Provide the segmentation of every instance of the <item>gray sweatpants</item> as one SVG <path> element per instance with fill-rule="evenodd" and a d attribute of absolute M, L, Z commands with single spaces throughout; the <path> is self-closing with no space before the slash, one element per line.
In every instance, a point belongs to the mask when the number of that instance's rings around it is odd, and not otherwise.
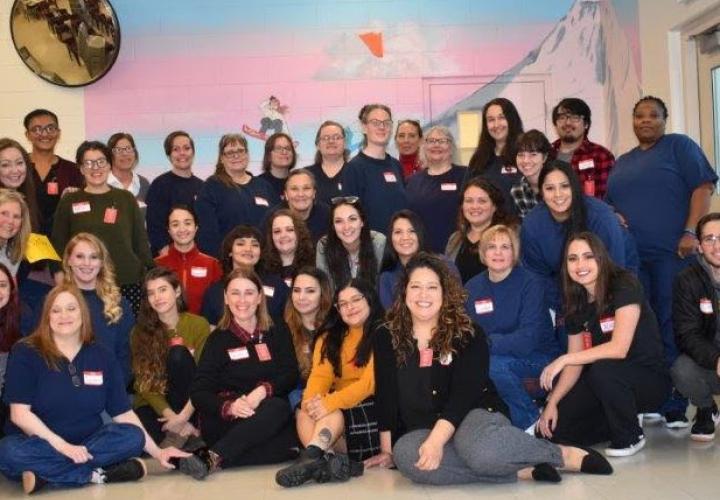
<path fill-rule="evenodd" d="M 461 484 L 479 482 L 508 483 L 517 481 L 517 472 L 522 469 L 535 466 L 540 463 L 548 463 L 556 467 L 563 466 L 562 452 L 557 445 L 534 437 L 513 426 L 502 413 L 491 413 L 481 409 L 475 409 L 467 415 L 443 450 L 443 455 L 439 468 L 433 471 L 424 471 L 417 469 L 414 464 L 419 460 L 419 448 L 431 432 L 427 429 L 416 430 L 403 435 L 396 443 L 393 449 L 394 462 L 401 473 L 414 482 L 437 485 Z"/>
<path fill-rule="evenodd" d="M 707 408 L 712 406 L 714 402 L 713 395 L 720 394 L 720 379 L 715 370 L 710 370 L 699 366 L 692 358 L 685 354 L 680 354 L 674 363 L 671 369 L 671 374 L 673 382 L 676 388 L 681 394 L 689 399 L 692 404 L 699 408 Z"/>

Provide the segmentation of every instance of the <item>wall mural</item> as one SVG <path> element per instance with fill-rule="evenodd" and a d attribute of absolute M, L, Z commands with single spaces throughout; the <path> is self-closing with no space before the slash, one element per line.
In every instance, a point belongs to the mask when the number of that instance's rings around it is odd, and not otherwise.
<path fill-rule="evenodd" d="M 168 132 L 181 127 L 195 138 L 197 152 L 195 170 L 203 177 L 212 173 L 220 134 L 241 131 L 249 136 L 253 168 L 257 170 L 262 157 L 264 138 L 276 131 L 288 131 L 297 142 L 301 165 L 312 163 L 316 127 L 322 120 L 331 119 L 346 124 L 352 146 L 357 147 L 361 139 L 357 121 L 358 110 L 365 102 L 378 101 L 391 105 L 395 119 L 418 118 L 425 126 L 440 123 L 450 126 L 457 134 L 457 112 L 477 110 L 494 96 L 510 97 L 517 105 L 527 128 L 538 128 L 554 136 L 548 113 L 560 97 L 575 96 L 585 99 L 593 110 L 591 139 L 606 145 L 617 154 L 633 144 L 630 115 L 632 105 L 640 94 L 637 0 L 483 0 L 336 2 L 331 0 L 242 2 L 177 0 L 170 2 L 115 1 L 115 6 L 123 31 L 123 45 L 114 71 L 85 91 L 87 137 L 106 139 L 121 123 L 138 141 L 141 173 L 153 177 L 168 168 L 161 141 Z"/>

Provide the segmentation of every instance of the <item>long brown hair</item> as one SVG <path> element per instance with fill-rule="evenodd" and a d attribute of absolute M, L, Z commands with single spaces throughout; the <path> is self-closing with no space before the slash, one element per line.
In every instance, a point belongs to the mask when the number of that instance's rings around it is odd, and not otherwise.
<path fill-rule="evenodd" d="M 291 292 L 284 309 L 284 320 L 291 334 L 302 380 L 307 379 L 311 368 L 312 354 L 308 355 L 305 349 L 308 340 L 305 335 L 305 330 L 301 316 L 294 306 L 292 298 L 292 290 L 298 277 L 302 275 L 308 276 L 318 281 L 320 292 L 320 303 L 315 318 L 314 326 L 316 330 L 323 323 L 331 308 L 333 296 L 328 277 L 323 271 L 311 266 L 304 266 L 297 271 L 293 278 L 291 286 Z M 310 341 L 310 352 L 312 353 L 313 346 L 317 336 L 316 334 Z"/>
<path fill-rule="evenodd" d="M 16 235 L 9 239 L 6 243 L 6 251 L 9 259 L 14 265 L 21 261 L 25 254 L 29 238 L 32 230 L 32 226 L 30 210 L 25 200 L 25 196 L 21 192 L 7 188 L 0 188 L 0 205 L 13 202 L 19 205 L 21 213 L 21 225 Z"/>
<path fill-rule="evenodd" d="M 266 299 L 263 288 L 263 285 L 259 277 L 254 271 L 241 268 L 236 268 L 224 277 L 223 282 L 223 289 L 226 293 L 229 285 L 234 279 L 242 278 L 251 281 L 257 289 L 260 297 L 260 302 L 257 308 L 256 314 L 257 320 L 257 328 L 262 332 L 268 331 L 273 324 L 272 320 L 268 312 Z M 219 329 L 228 329 L 232 323 L 234 318 L 226 302 L 223 307 L 223 314 L 217 325 Z"/>
<path fill-rule="evenodd" d="M 315 254 L 314 247 L 310 233 L 305 222 L 303 221 L 289 209 L 280 209 L 272 213 L 268 219 L 266 227 L 266 237 L 264 257 L 264 268 L 267 272 L 275 274 L 280 274 L 283 266 L 281 257 L 273 241 L 273 224 L 276 219 L 282 216 L 286 216 L 291 219 L 294 229 L 296 237 L 296 247 L 293 264 L 296 269 L 303 266 L 312 265 L 315 261 Z"/>
<path fill-rule="evenodd" d="M 456 352 L 457 345 L 464 345 L 474 333 L 474 328 L 471 320 L 465 310 L 464 304 L 467 295 L 460 283 L 449 270 L 446 264 L 438 257 L 430 253 L 420 252 L 411 258 L 407 264 L 398 284 L 397 288 L 399 292 L 393 304 L 386 314 L 386 326 L 389 330 L 398 365 L 404 364 L 415 348 L 416 343 L 413 337 L 413 326 L 410 312 L 405 302 L 407 286 L 411 275 L 416 269 L 425 268 L 434 272 L 438 277 L 442 289 L 443 299 L 439 315 L 438 323 L 433 332 L 429 345 L 437 355 L 441 357 Z"/>
<path fill-rule="evenodd" d="M 20 341 L 25 343 L 37 351 L 51 369 L 59 371 L 59 364 L 65 357 L 58 348 L 54 340 L 50 322 L 50 312 L 58 296 L 65 292 L 70 293 L 77 301 L 79 305 L 81 316 L 80 338 L 81 344 L 90 344 L 95 340 L 89 311 L 81 291 L 73 283 L 63 283 L 50 290 L 44 302 L 38 325 L 31 335 Z"/>
<path fill-rule="evenodd" d="M 143 284 L 141 301 L 137 323 L 133 330 L 130 341 L 133 372 L 135 376 L 135 389 L 139 392 L 155 392 L 163 394 L 167 392 L 167 383 L 166 362 L 169 349 L 167 334 L 169 329 L 160 319 L 157 313 L 150 305 L 147 290 L 148 283 L 153 280 L 164 279 L 175 291 L 180 290 L 180 294 L 176 301 L 179 314 L 187 310 L 183 297 L 181 283 L 175 272 L 163 267 L 156 267 L 147 272 Z"/>
<path fill-rule="evenodd" d="M 26 174 L 25 179 L 21 185 L 16 189 L 8 188 L 0 183 L 0 188 L 11 189 L 21 194 L 24 198 L 25 205 L 22 210 L 28 213 L 29 221 L 33 230 L 39 230 L 42 219 L 36 196 L 36 188 L 32 172 L 33 166 L 31 158 L 26 149 L 18 142 L 10 138 L 0 138 L 0 151 L 10 148 L 16 149 L 20 152 L 26 167 Z"/>

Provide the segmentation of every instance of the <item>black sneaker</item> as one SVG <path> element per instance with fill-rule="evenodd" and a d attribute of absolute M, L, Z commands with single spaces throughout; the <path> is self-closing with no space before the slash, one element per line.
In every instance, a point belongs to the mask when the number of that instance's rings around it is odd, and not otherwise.
<path fill-rule="evenodd" d="M 670 429 L 681 429 L 689 427 L 689 422 L 685 414 L 685 411 L 673 410 L 665 413 L 664 416 L 665 422 L 665 426 Z"/>
<path fill-rule="evenodd" d="M 611 443 L 609 447 L 605 449 L 605 455 L 611 457 L 624 457 L 631 456 L 643 449 L 646 443 L 644 435 L 640 435 L 636 442 L 628 444 L 619 444 Z"/>
<path fill-rule="evenodd" d="M 695 422 L 692 427 L 690 437 L 692 440 L 704 442 L 713 440 L 715 436 L 715 429 L 720 422 L 720 413 L 715 403 L 710 407 L 702 408 L 698 408 L 695 417 Z"/>
<path fill-rule="evenodd" d="M 22 474 L 22 484 L 24 492 L 29 495 L 33 494 L 37 492 L 43 488 L 47 483 L 46 481 L 41 478 L 31 471 L 24 471 Z"/>
<path fill-rule="evenodd" d="M 352 477 L 358 477 L 364 474 L 364 464 L 350 459 L 347 454 L 328 454 L 327 459 L 327 470 L 328 470 L 331 482 L 343 482 L 348 480 Z"/>
<path fill-rule="evenodd" d="M 105 468 L 104 469 L 105 483 L 111 483 L 122 482 L 137 481 L 145 477 L 147 473 L 146 467 L 143 461 L 138 458 L 130 458 L 130 459 L 123 461 Z"/>
<path fill-rule="evenodd" d="M 172 464 L 183 473 L 192 477 L 197 480 L 203 479 L 211 473 L 220 469 L 220 464 L 221 460 L 219 456 L 205 447 L 196 450 L 188 457 L 173 459 Z"/>
<path fill-rule="evenodd" d="M 301 452 L 297 460 L 291 465 L 280 470 L 276 474 L 276 483 L 286 488 L 299 486 L 321 474 L 323 469 L 328 467 L 328 463 L 324 451 L 316 446 L 310 445 Z"/>

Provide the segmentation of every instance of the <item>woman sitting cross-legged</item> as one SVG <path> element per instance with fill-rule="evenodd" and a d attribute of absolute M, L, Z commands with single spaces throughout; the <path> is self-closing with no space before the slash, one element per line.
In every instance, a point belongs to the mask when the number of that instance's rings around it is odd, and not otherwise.
<path fill-rule="evenodd" d="M 131 408 L 125 390 L 124 380 L 117 360 L 94 340 L 90 315 L 81 292 L 73 284 L 62 284 L 50 291 L 44 304 L 39 325 L 32 335 L 20 341 L 14 346 L 9 360 L 4 398 L 10 407 L 10 423 L 7 436 L 0 441 L 0 472 L 12 480 L 22 480 L 25 493 L 34 493 L 47 484 L 66 486 L 139 480 L 147 474 L 145 464 L 138 458 L 143 450 L 171 469 L 169 459 L 188 455 L 174 448 L 160 449 L 144 430 L 140 421 Z M 108 413 L 114 422 L 103 424 L 104 413 Z"/>
<path fill-rule="evenodd" d="M 193 456 L 179 460 L 179 470 L 199 480 L 217 470 L 236 466 L 278 463 L 297 457 L 298 444 L 287 395 L 297 384 L 297 363 L 288 331 L 282 324 L 273 324 L 267 311 L 262 283 L 256 273 L 243 268 L 236 268 L 224 280 L 225 311 L 216 330 L 212 332 L 206 341 L 190 391 L 191 402 L 198 412 L 201 435 L 208 447 L 196 450 Z"/>
<path fill-rule="evenodd" d="M 376 397 L 380 430 L 381 453 L 365 461 L 365 466 L 397 467 L 402 474 L 415 482 L 439 485 L 479 482 L 513 482 L 520 478 L 557 482 L 561 479 L 556 468 L 598 474 L 609 474 L 613 470 L 602 456 L 591 450 L 558 446 L 531 436 L 512 425 L 505 415 L 507 409 L 495 390 L 488 371 L 489 359 L 487 340 L 481 328 L 473 324 L 463 308 L 463 291 L 440 258 L 420 252 L 408 262 L 397 299 L 387 315 L 387 323 L 376 333 L 374 350 L 375 360 Z"/>
<path fill-rule="evenodd" d="M 374 378 L 372 348 L 373 333 L 380 321 L 382 312 L 376 293 L 368 283 L 356 278 L 338 289 L 335 305 L 324 325 L 320 329 L 323 333 L 315 344 L 312 367 L 301 405 L 296 417 L 298 436 L 305 447 L 296 463 L 279 471 L 276 476 L 277 483 L 285 487 L 297 486 L 314 478 L 320 482 L 328 480 L 346 480 L 352 475 L 362 475 L 362 464 L 356 462 L 376 454 L 379 447 L 374 405 Z M 333 449 L 342 453 L 332 454 Z"/>

